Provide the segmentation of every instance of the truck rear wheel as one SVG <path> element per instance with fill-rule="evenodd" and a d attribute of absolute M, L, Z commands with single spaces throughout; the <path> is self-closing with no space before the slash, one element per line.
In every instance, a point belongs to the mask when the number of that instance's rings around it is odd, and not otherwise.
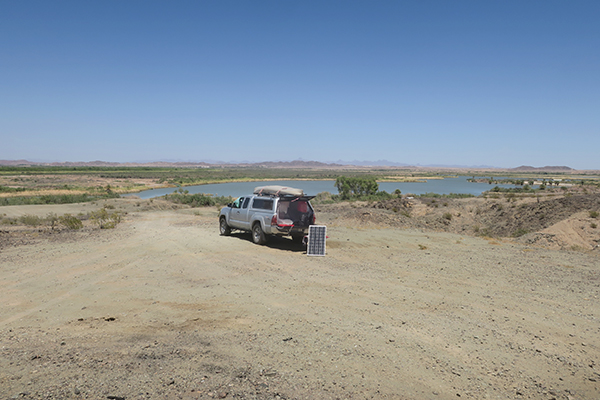
<path fill-rule="evenodd" d="M 252 228 L 252 239 L 255 244 L 265 244 L 267 240 L 266 236 L 261 227 L 260 223 L 255 223 Z"/>
<path fill-rule="evenodd" d="M 224 236 L 229 236 L 231 233 L 231 229 L 227 223 L 226 219 L 225 218 L 221 218 L 219 224 L 220 234 Z"/>

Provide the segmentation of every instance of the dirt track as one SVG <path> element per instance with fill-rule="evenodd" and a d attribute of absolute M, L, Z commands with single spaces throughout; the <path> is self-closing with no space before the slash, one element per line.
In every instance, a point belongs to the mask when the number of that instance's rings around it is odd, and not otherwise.
<path fill-rule="evenodd" d="M 255 246 L 246 234 L 219 237 L 215 209 L 130 212 L 115 230 L 91 230 L 33 238 L 27 246 L 4 247 L 0 254 L 0 392 L 3 398 L 207 399 L 212 398 L 283 399 L 450 399 L 461 398 L 524 399 L 600 399 L 599 256 L 580 252 L 551 250 L 504 241 L 371 225 L 354 229 L 354 222 L 321 211 L 318 222 L 328 225 L 327 257 L 308 257 L 288 240 L 274 240 L 267 246 Z"/>

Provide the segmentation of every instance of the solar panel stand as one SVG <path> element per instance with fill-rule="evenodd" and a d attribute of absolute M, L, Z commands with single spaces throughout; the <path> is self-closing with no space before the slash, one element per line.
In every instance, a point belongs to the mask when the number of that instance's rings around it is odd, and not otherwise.
<path fill-rule="evenodd" d="M 311 225 L 309 228 L 307 251 L 307 256 L 326 256 L 326 226 L 320 225 Z"/>

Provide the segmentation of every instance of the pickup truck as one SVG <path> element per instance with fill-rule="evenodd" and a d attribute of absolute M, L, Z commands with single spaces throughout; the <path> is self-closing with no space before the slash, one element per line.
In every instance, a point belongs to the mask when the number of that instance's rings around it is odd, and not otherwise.
<path fill-rule="evenodd" d="M 220 234 L 226 236 L 230 235 L 233 229 L 251 232 L 253 242 L 257 244 L 265 244 L 270 236 L 291 236 L 295 242 L 301 243 L 308 232 L 309 226 L 315 223 L 315 214 L 310 201 L 315 196 L 305 196 L 302 190 L 280 186 L 255 187 L 254 194 L 240 197 L 233 202 L 222 208 L 219 215 L 219 224 Z"/>

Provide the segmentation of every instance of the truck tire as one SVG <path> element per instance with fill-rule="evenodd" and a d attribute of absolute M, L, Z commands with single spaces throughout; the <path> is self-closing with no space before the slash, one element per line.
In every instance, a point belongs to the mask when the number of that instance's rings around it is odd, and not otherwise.
<path fill-rule="evenodd" d="M 222 217 L 223 218 L 220 218 L 219 224 L 220 234 L 224 236 L 229 236 L 231 233 L 231 229 L 227 223 L 226 218 Z"/>
<path fill-rule="evenodd" d="M 261 227 L 260 223 L 255 223 L 252 228 L 252 239 L 255 244 L 265 244 L 267 240 L 266 236 Z"/>

